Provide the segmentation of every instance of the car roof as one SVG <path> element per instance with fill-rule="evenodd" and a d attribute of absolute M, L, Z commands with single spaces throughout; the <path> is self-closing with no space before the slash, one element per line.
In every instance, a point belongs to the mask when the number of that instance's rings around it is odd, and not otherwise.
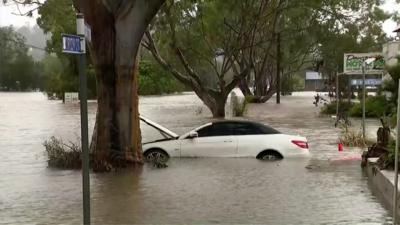
<path fill-rule="evenodd" d="M 268 126 L 270 125 L 266 125 L 258 122 L 251 121 L 241 120 L 218 120 L 220 121 L 215 121 L 211 123 L 213 124 L 217 124 L 228 123 L 232 123 L 249 124 L 258 126 L 262 125 L 260 126 Z"/>
<path fill-rule="evenodd" d="M 251 121 L 243 120 L 217 120 L 219 121 L 215 121 L 211 122 L 214 124 L 215 123 L 248 123 L 255 124 L 259 124 L 261 123 Z"/>

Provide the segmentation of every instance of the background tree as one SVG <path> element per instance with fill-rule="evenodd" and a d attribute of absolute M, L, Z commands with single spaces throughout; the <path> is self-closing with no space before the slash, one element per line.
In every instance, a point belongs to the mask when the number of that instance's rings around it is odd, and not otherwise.
<path fill-rule="evenodd" d="M 260 23 L 260 29 L 253 33 L 253 37 L 268 38 L 269 42 L 263 42 L 262 46 L 255 45 L 249 61 L 253 65 L 255 81 L 253 88 L 255 97 L 261 102 L 268 100 L 276 91 L 278 69 L 283 78 L 292 77 L 292 74 L 307 68 L 316 69 L 317 62 L 324 62 L 323 72 L 328 75 L 343 65 L 343 54 L 347 51 L 367 52 L 380 47 L 386 36 L 381 28 L 381 23 L 390 17 L 378 8 L 380 2 L 369 0 L 346 1 L 342 0 L 316 1 L 305 0 L 293 1 L 280 0 L 270 2 L 275 13 L 269 13 L 270 17 L 261 17 L 275 21 L 275 26 L 265 26 L 269 22 Z M 277 55 L 276 47 L 279 43 L 281 55 Z M 241 86 L 243 90 L 249 90 L 242 81 Z M 278 60 L 282 68 L 275 68 Z M 315 58 L 317 51 L 321 56 Z M 276 39 L 277 35 L 281 36 L 280 40 Z"/>
<path fill-rule="evenodd" d="M 15 31 L 13 27 L 0 27 L 0 48 L 0 89 L 11 91 L 19 91 L 32 90 L 41 88 L 41 81 L 40 65 L 34 62 L 31 56 L 28 55 L 28 47 L 26 46 L 24 37 Z"/>
<path fill-rule="evenodd" d="M 214 117 L 225 117 L 225 104 L 229 93 L 239 82 L 243 77 L 247 76 L 250 70 L 248 66 L 239 67 L 239 64 L 244 65 L 243 51 L 248 47 L 247 39 L 251 31 L 252 15 L 247 1 L 221 1 L 208 0 L 199 2 L 187 1 L 169 1 L 158 15 L 156 20 L 146 35 L 144 45 L 164 68 L 169 71 L 180 81 L 191 88 L 210 110 Z"/>

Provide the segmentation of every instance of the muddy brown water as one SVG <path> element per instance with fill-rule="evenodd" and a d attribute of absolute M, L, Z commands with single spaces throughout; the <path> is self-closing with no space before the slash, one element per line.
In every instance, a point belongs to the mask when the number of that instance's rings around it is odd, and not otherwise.
<path fill-rule="evenodd" d="M 155 169 L 147 164 L 141 169 L 102 174 L 91 174 L 92 224 L 210 224 L 219 223 L 250 224 L 383 224 L 391 222 L 390 214 L 371 192 L 366 178 L 361 171 L 358 159 L 361 149 L 347 149 L 343 152 L 337 152 L 336 146 L 337 132 L 330 117 L 318 117 L 318 109 L 312 105 L 312 95 L 299 94 L 283 98 L 280 106 L 272 102 L 259 105 L 251 105 L 245 118 L 263 122 L 285 132 L 303 135 L 309 139 L 312 157 L 308 159 L 288 159 L 270 163 L 248 158 L 226 159 L 220 158 L 176 159 L 170 160 L 168 169 Z M 58 101 L 49 101 L 40 93 L 0 93 L 0 224 L 82 224 L 81 171 L 64 171 L 47 168 L 42 142 L 53 135 L 62 137 L 66 140 L 77 141 L 79 134 L 79 104 L 63 104 Z M 188 93 L 181 95 L 143 97 L 139 100 L 142 114 L 178 133 L 183 133 L 211 119 L 207 110 L 193 94 Z M 144 140 L 154 138 L 156 134 L 151 128 L 143 127 Z M 90 124 L 92 127 L 97 103 L 89 102 Z M 370 134 L 378 124 L 378 121 L 368 120 Z"/>

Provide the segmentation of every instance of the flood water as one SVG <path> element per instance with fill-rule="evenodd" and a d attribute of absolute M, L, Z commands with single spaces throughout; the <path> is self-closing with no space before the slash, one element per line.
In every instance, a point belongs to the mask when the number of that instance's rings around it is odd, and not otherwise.
<path fill-rule="evenodd" d="M 312 155 L 310 159 L 286 159 L 279 162 L 264 162 L 248 158 L 226 159 L 221 158 L 175 159 L 169 161 L 169 167 L 165 169 L 156 169 L 147 164 L 141 169 L 101 174 L 91 174 L 92 224 L 203 224 L 220 223 L 251 224 L 383 224 L 391 222 L 390 212 L 386 210 L 372 193 L 359 165 L 360 149 L 347 149 L 343 152 L 337 152 L 336 142 L 338 130 L 334 129 L 332 119 L 318 116 L 318 108 L 312 105 L 312 95 L 299 94 L 295 96 L 283 97 L 281 106 L 271 102 L 258 105 L 251 105 L 245 118 L 263 122 L 285 132 L 302 135 L 308 138 Z M 59 101 L 49 101 L 40 93 L 0 93 L 0 224 L 82 224 L 81 171 L 47 169 L 46 157 L 42 143 L 52 135 L 79 142 L 79 104 L 63 104 Z M 145 97 L 140 98 L 141 114 L 181 134 L 211 119 L 209 112 L 193 94 Z M 93 124 L 97 103 L 89 102 L 90 128 Z M 144 140 L 153 136 L 150 129 L 142 127 Z M 370 134 L 378 121 L 369 120 Z"/>

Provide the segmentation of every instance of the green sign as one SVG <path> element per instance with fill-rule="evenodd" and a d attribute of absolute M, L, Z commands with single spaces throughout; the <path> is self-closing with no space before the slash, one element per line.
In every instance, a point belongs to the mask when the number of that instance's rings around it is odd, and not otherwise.
<path fill-rule="evenodd" d="M 380 74 L 383 72 L 385 65 L 385 61 L 381 53 L 349 53 L 344 55 L 344 73 L 347 74 L 362 74 L 362 66 L 364 62 L 365 61 L 369 59 L 374 59 L 376 60 L 369 64 L 366 64 L 365 71 L 366 74 Z"/>

